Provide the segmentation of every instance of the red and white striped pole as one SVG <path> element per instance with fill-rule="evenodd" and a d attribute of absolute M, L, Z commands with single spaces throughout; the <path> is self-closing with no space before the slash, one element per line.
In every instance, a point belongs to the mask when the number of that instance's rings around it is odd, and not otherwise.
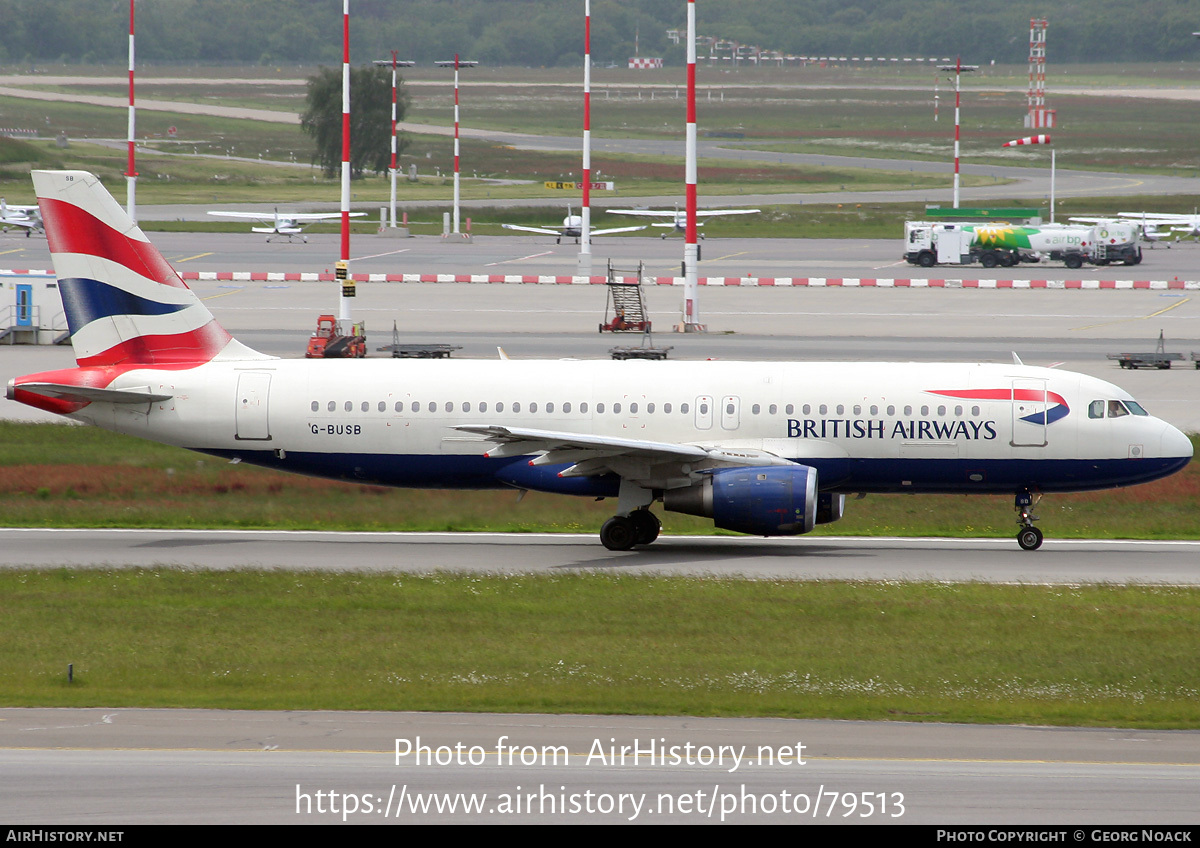
<path fill-rule="evenodd" d="M 696 97 L 695 0 L 687 0 L 687 84 L 685 174 L 685 207 L 686 217 L 683 265 L 684 277 L 684 301 L 682 327 L 684 332 L 703 332 L 705 328 L 700 322 L 698 303 L 698 291 L 697 192 L 697 146 Z"/>
<path fill-rule="evenodd" d="M 343 61 L 342 84 L 342 158 L 341 181 L 341 250 L 340 257 L 346 272 L 346 283 L 349 283 L 350 235 L 350 76 L 349 51 L 349 0 L 343 0 Z M 341 285 L 339 292 L 339 318 L 343 321 L 351 321 L 350 300 L 346 295 L 347 285 Z"/>
<path fill-rule="evenodd" d="M 396 192 L 397 170 L 397 52 L 392 49 L 392 75 L 391 134 L 390 183 L 390 228 L 396 228 Z"/>
<path fill-rule="evenodd" d="M 130 0 L 129 9 L 130 16 L 128 54 L 128 87 L 129 93 L 127 143 L 128 147 L 128 155 L 127 170 L 125 174 L 127 182 L 127 212 L 131 220 L 136 224 L 136 179 L 138 175 L 135 166 L 135 114 L 134 91 L 135 49 L 135 0 Z"/>
<path fill-rule="evenodd" d="M 460 151 L 459 128 L 459 54 L 456 52 L 454 63 L 455 72 L 454 79 L 454 121 L 455 125 L 454 138 L 454 164 L 452 232 L 456 235 L 460 233 Z"/>
<path fill-rule="evenodd" d="M 585 0 L 584 74 L 583 113 L 582 188 L 582 200 L 580 254 L 578 265 L 578 273 L 582 276 L 590 276 L 591 272 L 590 194 L 591 172 L 590 141 L 590 0 Z"/>
<path fill-rule="evenodd" d="M 959 55 L 954 66 L 940 66 L 939 70 L 955 72 L 955 122 L 954 155 L 953 208 L 959 208 L 960 194 L 960 79 L 963 72 L 978 70 L 978 66 L 964 66 Z"/>
<path fill-rule="evenodd" d="M 1009 147 L 1042 144 L 1051 146 L 1052 157 L 1051 162 L 1050 193 L 1050 223 L 1054 223 L 1055 207 L 1056 152 L 1052 145 L 1051 136 L 1046 133 L 1014 140 L 1004 143 L 1001 147 Z"/>

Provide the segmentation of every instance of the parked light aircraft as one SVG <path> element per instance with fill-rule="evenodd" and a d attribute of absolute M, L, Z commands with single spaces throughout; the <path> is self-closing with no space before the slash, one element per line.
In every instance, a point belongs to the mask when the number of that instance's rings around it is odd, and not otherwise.
<path fill-rule="evenodd" d="M 1140 219 L 1139 235 L 1142 240 L 1153 244 L 1168 238 L 1171 234 L 1158 229 L 1159 223 Z M 1092 225 L 1119 224 L 1127 225 L 1134 220 L 1132 217 L 1126 218 L 1100 217 L 1083 217 L 1078 216 L 1069 218 L 1069 222 Z"/>
<path fill-rule="evenodd" d="M 39 207 L 35 205 L 9 205 L 4 199 L 0 197 L 0 227 L 6 229 L 11 226 L 23 228 L 27 237 L 32 233 L 41 231 L 43 227 Z"/>
<path fill-rule="evenodd" d="M 270 226 L 252 227 L 251 232 L 268 234 L 266 239 L 269 243 L 272 237 L 277 235 L 286 236 L 290 241 L 298 235 L 306 243 L 308 238 L 302 234 L 303 229 L 318 221 L 336 220 L 341 218 L 341 212 L 327 213 L 281 213 L 277 210 L 273 213 L 260 213 L 229 211 L 209 211 L 208 214 L 214 216 L 258 220 Z M 366 214 L 362 212 L 350 213 L 350 217 L 360 217 Z"/>
<path fill-rule="evenodd" d="M 1149 213 L 1124 213 L 1119 213 L 1119 217 L 1127 219 L 1140 219 L 1156 226 L 1166 226 L 1173 232 L 1194 237 L 1200 237 L 1200 214 L 1189 215 L 1183 214 Z"/>
<path fill-rule="evenodd" d="M 655 222 L 651 226 L 670 228 L 676 232 L 685 232 L 687 220 L 686 211 L 677 209 L 671 210 L 627 209 L 607 209 L 606 211 L 615 214 L 648 217 L 671 218 L 671 222 L 661 223 Z M 742 215 L 759 213 L 761 209 L 711 209 L 697 211 L 697 218 L 711 217 L 729 215 Z M 703 227 L 704 221 L 697 220 L 697 227 Z M 663 233 L 661 237 L 665 239 L 668 233 Z M 705 236 L 700 232 L 699 236 L 702 240 Z"/>
<path fill-rule="evenodd" d="M 846 493 L 1006 493 L 1016 498 L 1020 547 L 1035 550 L 1043 540 L 1031 508 L 1041 493 L 1104 489 L 1146 482 L 1174 473 L 1191 461 L 1192 443 L 1177 429 L 1144 411 L 1129 394 L 1110 383 L 1077 373 L 1013 364 L 674 361 L 284 360 L 259 353 L 232 339 L 91 173 L 34 171 L 34 177 L 78 366 L 10 380 L 6 397 L 74 420 L 265 467 L 372 484 L 423 488 L 516 489 L 617 499 L 616 511 L 599 532 L 605 547 L 622 551 L 655 541 L 661 525 L 649 506 L 711 517 L 720 528 L 764 536 L 802 534 L 842 516 Z"/>
<path fill-rule="evenodd" d="M 502 224 L 503 228 L 512 230 L 536 233 L 556 236 L 556 244 L 561 243 L 561 238 L 574 238 L 577 244 L 582 236 L 582 229 L 583 221 L 582 216 L 572 214 L 569 206 L 568 213 L 563 220 L 561 227 L 555 228 L 530 227 L 510 224 Z M 590 236 L 596 236 L 630 232 L 646 229 L 645 225 L 637 226 L 602 229 L 590 229 Z"/>

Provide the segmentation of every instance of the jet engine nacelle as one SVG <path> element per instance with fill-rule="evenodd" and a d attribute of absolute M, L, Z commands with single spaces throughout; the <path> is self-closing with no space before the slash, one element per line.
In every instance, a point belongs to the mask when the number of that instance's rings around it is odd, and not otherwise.
<path fill-rule="evenodd" d="M 831 523 L 840 520 L 844 515 L 845 494 L 823 493 L 818 496 L 816 523 L 821 524 Z"/>
<path fill-rule="evenodd" d="M 712 518 L 716 527 L 760 536 L 796 535 L 810 532 L 817 523 L 817 470 L 808 466 L 798 465 L 790 467 L 759 467 L 718 469 L 706 477 L 700 484 L 684 489 L 666 490 L 663 501 L 665 509 Z"/>

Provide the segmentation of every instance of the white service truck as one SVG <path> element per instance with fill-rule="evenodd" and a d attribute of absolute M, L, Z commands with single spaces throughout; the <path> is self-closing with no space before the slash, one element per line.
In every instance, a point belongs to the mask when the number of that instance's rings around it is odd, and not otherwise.
<path fill-rule="evenodd" d="M 1068 268 L 1080 268 L 1085 262 L 1097 265 L 1117 264 L 1136 265 L 1142 260 L 1136 224 L 1119 222 L 1090 226 L 1049 224 L 1036 227 L 1001 224 L 972 224 L 910 221 L 905 224 L 905 252 L 902 258 L 918 266 L 981 264 L 985 267 L 1012 266 L 1021 262 L 1062 261 Z"/>

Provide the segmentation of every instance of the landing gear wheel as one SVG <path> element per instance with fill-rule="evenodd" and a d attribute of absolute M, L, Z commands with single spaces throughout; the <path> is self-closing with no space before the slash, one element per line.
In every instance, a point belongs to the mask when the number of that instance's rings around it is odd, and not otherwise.
<path fill-rule="evenodd" d="M 1024 528 L 1018 533 L 1017 540 L 1020 547 L 1024 550 L 1031 551 L 1036 550 L 1042 545 L 1043 539 L 1043 533 L 1038 528 L 1030 526 Z"/>
<path fill-rule="evenodd" d="M 1020 526 L 1017 537 L 1018 544 L 1024 550 L 1030 551 L 1037 550 L 1043 542 L 1043 532 L 1034 526 L 1033 522 L 1038 520 L 1038 516 L 1033 513 L 1033 509 L 1041 498 L 1041 494 L 1033 492 L 1027 489 L 1016 494 L 1014 507 L 1018 514 L 1017 522 Z"/>
<path fill-rule="evenodd" d="M 600 540 L 607 549 L 614 551 L 628 551 L 637 543 L 637 534 L 634 523 L 629 517 L 615 516 L 606 521 L 600 531 Z"/>
<path fill-rule="evenodd" d="M 651 512 L 647 509 L 639 509 L 630 514 L 629 519 L 633 525 L 637 545 L 649 545 L 657 539 L 661 530 L 661 521 Z"/>

